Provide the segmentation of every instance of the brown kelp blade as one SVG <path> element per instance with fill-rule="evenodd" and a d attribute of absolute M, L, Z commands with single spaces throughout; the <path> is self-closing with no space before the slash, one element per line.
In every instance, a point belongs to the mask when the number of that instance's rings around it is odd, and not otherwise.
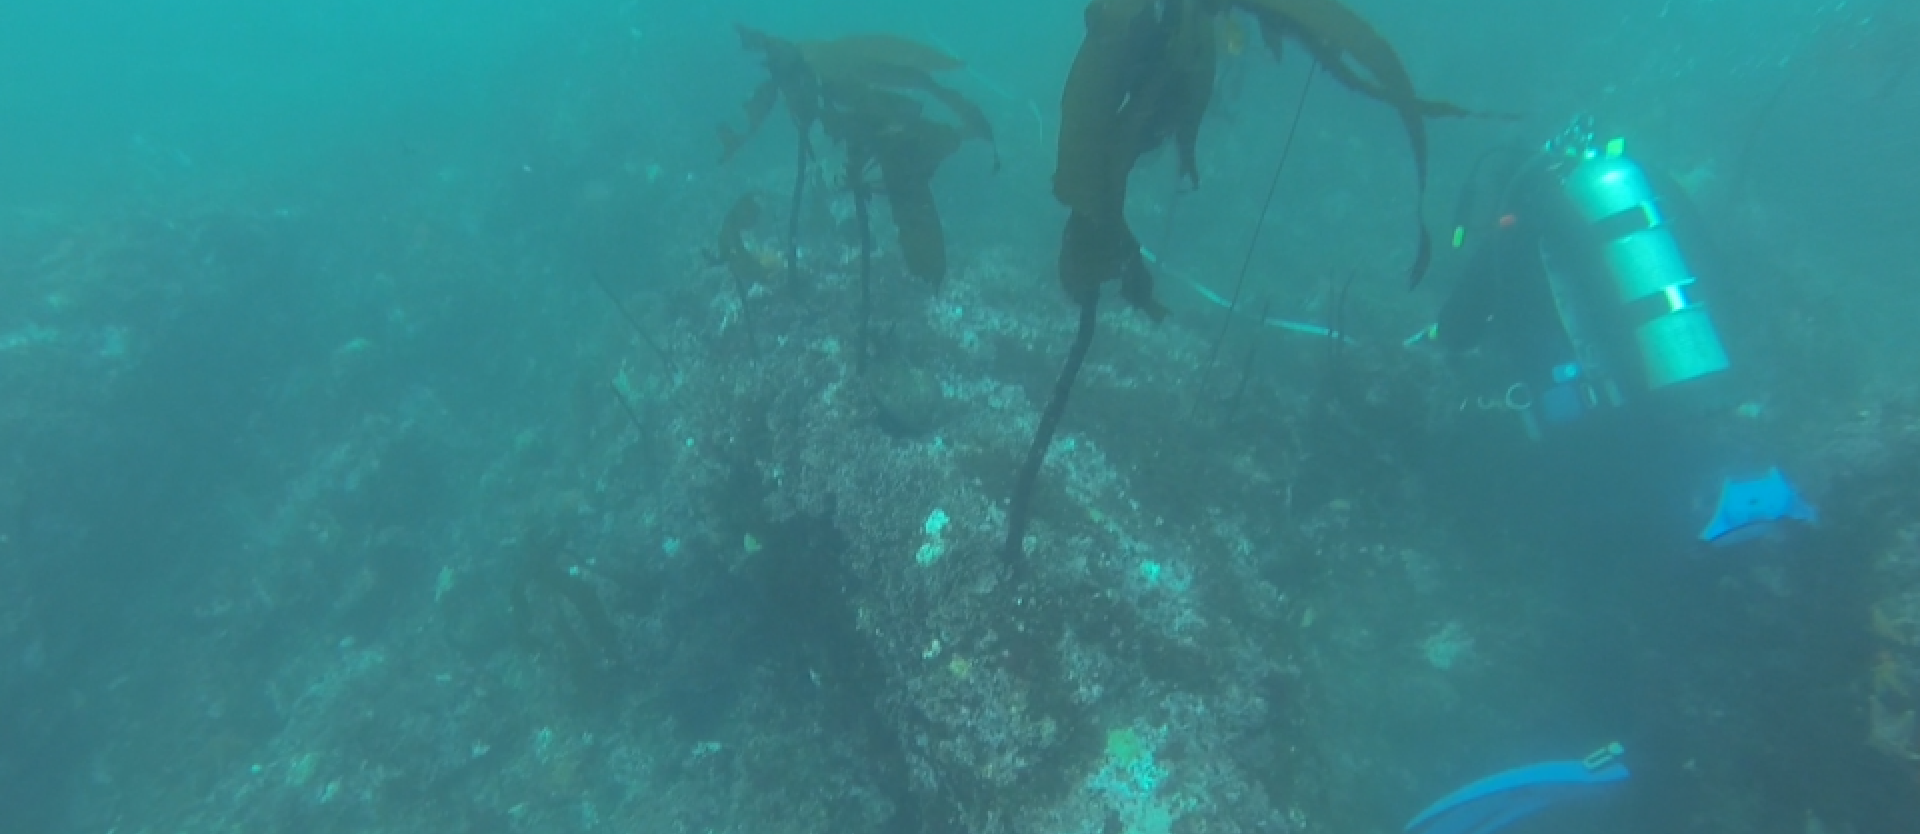
<path fill-rule="evenodd" d="M 759 222 L 760 208 L 755 197 L 750 193 L 739 197 L 724 219 L 717 237 L 715 250 L 708 255 L 709 262 L 715 265 L 725 265 L 736 278 L 748 281 L 758 280 L 766 275 L 766 267 L 746 245 L 745 234 Z"/>
<path fill-rule="evenodd" d="M 1215 21 L 1202 4 L 1193 0 L 1168 4 L 1163 17 L 1155 14 L 1154 4 L 1141 0 L 1094 0 L 1086 9 L 1087 32 L 1070 71 L 1062 101 L 1062 120 L 1054 185 L 1055 197 L 1067 206 L 1087 210 L 1110 210 L 1123 202 L 1126 176 L 1141 155 L 1158 148 L 1170 137 L 1178 144 L 1182 176 L 1196 183 L 1195 147 L 1200 120 L 1210 101 L 1216 65 Z"/>
<path fill-rule="evenodd" d="M 831 90 L 857 93 L 862 90 L 880 90 L 918 92 L 943 106 L 963 128 L 967 138 L 979 139 L 988 143 L 993 154 L 993 169 L 998 172 L 1001 163 L 992 125 L 981 107 L 955 90 L 940 84 L 928 71 L 912 66 L 875 64 L 867 67 L 855 75 L 842 76 L 829 84 Z M 840 92 L 833 92 L 829 98 L 840 98 Z"/>
<path fill-rule="evenodd" d="M 1422 191 L 1427 177 L 1427 150 L 1422 120 L 1426 118 L 1471 116 L 1474 112 L 1449 102 L 1420 99 L 1414 89 L 1411 78 L 1392 45 L 1361 17 L 1335 0 L 1234 0 L 1258 20 L 1266 43 L 1277 51 L 1284 39 L 1294 38 L 1342 85 L 1397 109 L 1407 130 Z"/>
<path fill-rule="evenodd" d="M 1128 103 L 1129 118 L 1123 119 L 1123 129 L 1139 137 L 1142 153 L 1158 147 L 1170 138 L 1175 142 L 1180 177 L 1198 188 L 1197 139 L 1202 120 L 1211 101 L 1218 66 L 1216 21 L 1212 12 L 1193 0 L 1168 8 L 1160 24 L 1163 40 L 1159 70 L 1148 77 L 1150 81 L 1134 92 L 1137 103 Z"/>
<path fill-rule="evenodd" d="M 1124 202 L 1125 185 L 1133 160 L 1114 138 L 1121 108 L 1129 98 L 1129 68 L 1135 65 L 1129 35 L 1134 29 L 1134 17 L 1146 6 L 1142 0 L 1094 0 L 1086 9 L 1086 34 L 1070 69 L 1062 98 L 1060 127 L 1057 139 L 1057 161 L 1052 184 L 1055 199 L 1076 211 L 1108 211 Z"/>
<path fill-rule="evenodd" d="M 930 186 L 925 180 L 888 186 L 888 205 L 897 228 L 903 256 L 909 271 L 915 276 L 938 284 L 946 274 L 947 266 L 944 232 Z"/>
<path fill-rule="evenodd" d="M 818 114 L 819 80 L 805 62 L 802 50 L 798 45 L 740 24 L 734 24 L 742 44 L 747 51 L 760 53 L 768 77 L 743 106 L 748 116 L 748 126 L 743 133 L 724 125 L 720 129 L 723 152 L 722 162 L 729 160 L 750 137 L 756 133 L 777 101 L 784 101 L 803 142 Z"/>
<path fill-rule="evenodd" d="M 768 79 L 759 86 L 753 95 L 743 106 L 747 116 L 747 125 L 744 131 L 736 131 L 729 125 L 723 123 L 718 127 L 722 146 L 721 163 L 730 162 L 747 140 L 757 133 L 779 98 L 779 86 L 774 80 Z"/>
<path fill-rule="evenodd" d="M 910 272 L 937 282 L 947 270 L 944 237 L 930 182 L 939 165 L 966 139 L 978 138 L 994 147 L 994 132 L 981 107 L 935 80 L 934 74 L 963 68 L 965 63 L 937 48 L 892 35 L 868 34 L 828 40 L 791 42 L 737 24 L 743 48 L 761 54 L 770 77 L 747 103 L 748 129 L 743 133 L 722 127 L 723 158 L 730 158 L 763 122 L 777 100 L 784 100 L 801 132 L 803 170 L 809 131 L 818 122 L 828 137 L 847 149 L 850 177 L 864 177 L 869 164 L 879 168 Z M 957 126 L 928 118 L 923 104 L 930 100 L 945 108 Z M 867 181 L 860 179 L 849 183 L 863 190 Z M 1000 162 L 996 145 L 993 166 L 998 170 Z"/>
<path fill-rule="evenodd" d="M 950 72 L 964 68 L 965 63 L 939 49 L 904 38 L 882 34 L 850 36 L 831 40 L 801 42 L 798 47 L 804 60 L 823 80 L 833 80 L 860 76 L 877 68 L 911 69 L 924 73 Z"/>
<path fill-rule="evenodd" d="M 1404 64 L 1390 43 L 1355 12 L 1335 0 L 1231 0 L 1258 20 L 1264 40 L 1277 55 L 1284 40 L 1297 40 L 1341 85 L 1395 108 L 1400 117 L 1411 148 L 1420 203 L 1424 204 L 1429 168 L 1425 118 L 1470 116 L 1476 113 L 1452 103 L 1419 98 Z M 1416 256 L 1410 272 L 1410 285 L 1418 286 L 1431 261 L 1431 239 L 1422 214 Z"/>
<path fill-rule="evenodd" d="M 1445 102 L 1421 100 L 1415 93 L 1412 81 L 1394 47 L 1363 18 L 1336 0 L 1232 0 L 1233 4 L 1254 16 L 1261 26 L 1263 38 L 1269 48 L 1277 52 L 1286 38 L 1295 39 L 1342 80 L 1361 92 L 1398 108 L 1413 110 L 1429 116 L 1468 115 L 1468 110 Z"/>
<path fill-rule="evenodd" d="M 1073 210 L 1062 240 L 1060 277 L 1067 294 L 1084 304 L 1105 281 L 1120 280 L 1124 297 L 1157 320 L 1166 311 L 1152 297 L 1152 277 L 1139 255 L 1137 240 L 1125 222 L 1127 178 L 1141 156 L 1172 139 L 1178 150 L 1182 176 L 1197 184 L 1196 146 L 1200 122 L 1210 101 L 1216 67 L 1217 29 L 1211 6 L 1195 0 L 1157 4 L 1138 0 L 1094 0 L 1086 9 L 1086 35 L 1072 67 L 1062 101 L 1062 121 L 1053 186 L 1056 198 Z"/>
<path fill-rule="evenodd" d="M 890 132 L 877 138 L 874 149 L 891 212 L 898 231 L 903 256 L 911 273 L 921 278 L 937 283 L 944 277 L 947 267 L 944 232 L 930 183 L 940 164 L 960 148 L 964 137 L 959 129 L 921 119 L 899 125 Z"/>
<path fill-rule="evenodd" d="M 956 91 L 929 80 L 920 89 L 936 99 L 953 112 L 965 129 L 968 138 L 977 138 L 987 142 L 993 155 L 993 171 L 998 172 L 1001 167 L 1001 161 L 992 127 L 983 110 L 979 106 Z"/>
<path fill-rule="evenodd" d="M 1063 232 L 1059 268 L 1062 284 L 1074 302 L 1085 305 L 1096 298 L 1103 283 L 1113 280 L 1119 280 L 1123 298 L 1157 322 L 1164 318 L 1168 310 L 1153 297 L 1153 277 L 1140 252 L 1140 246 L 1122 218 L 1075 211 L 1070 214 Z"/>
<path fill-rule="evenodd" d="M 936 82 L 922 66 L 934 64 L 927 60 L 890 64 L 868 61 L 858 66 L 853 57 L 839 55 L 840 67 L 832 79 L 821 82 L 825 106 L 820 119 L 825 132 L 848 149 L 850 186 L 863 187 L 867 164 L 877 167 L 898 233 L 902 253 L 911 274 L 938 283 L 948 269 L 944 233 L 930 184 L 940 165 L 968 139 L 978 138 L 992 143 L 992 131 L 982 111 L 970 101 Z M 953 123 L 928 117 L 930 103 L 937 103 L 953 116 Z"/>

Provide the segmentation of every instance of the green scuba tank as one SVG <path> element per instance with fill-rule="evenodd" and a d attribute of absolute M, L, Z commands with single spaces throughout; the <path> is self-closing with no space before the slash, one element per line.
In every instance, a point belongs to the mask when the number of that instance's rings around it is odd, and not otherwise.
<path fill-rule="evenodd" d="M 1563 178 L 1563 191 L 1577 214 L 1592 233 L 1612 302 L 1620 306 L 1609 318 L 1632 331 L 1648 391 L 1657 390 L 1727 370 L 1729 358 L 1706 307 L 1693 298 L 1690 291 L 1695 280 L 1660 209 L 1644 170 L 1619 153 L 1597 153 L 1580 162 Z"/>

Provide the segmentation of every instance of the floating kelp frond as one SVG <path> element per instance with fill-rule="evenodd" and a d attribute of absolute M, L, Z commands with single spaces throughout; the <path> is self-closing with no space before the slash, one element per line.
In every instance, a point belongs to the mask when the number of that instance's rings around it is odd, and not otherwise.
<path fill-rule="evenodd" d="M 810 137 L 818 115 L 820 93 L 818 76 L 807 66 L 802 50 L 791 42 L 736 24 L 743 48 L 760 53 L 769 76 L 744 106 L 749 119 L 745 132 L 737 132 L 722 124 L 719 131 L 723 164 L 732 158 L 761 125 L 777 100 L 785 101 L 797 135 L 795 175 L 789 214 L 786 258 L 789 290 L 800 288 L 798 248 L 799 223 L 809 161 L 812 154 Z"/>
<path fill-rule="evenodd" d="M 1061 277 L 1069 294 L 1078 299 L 1097 289 L 1099 282 L 1127 277 L 1130 299 L 1146 299 L 1151 312 L 1150 277 L 1121 250 L 1134 242 L 1123 217 L 1128 176 L 1140 156 L 1173 139 L 1182 177 L 1197 186 L 1196 146 L 1200 122 L 1210 104 L 1221 32 L 1233 33 L 1220 19 L 1237 8 L 1258 21 L 1264 41 L 1278 55 L 1286 40 L 1296 41 L 1342 85 L 1396 109 L 1409 140 L 1422 204 L 1428 176 L 1426 118 L 1472 115 L 1471 111 L 1448 102 L 1420 98 L 1396 50 L 1361 17 L 1335 0 L 1093 0 L 1085 10 L 1086 37 L 1072 67 L 1063 99 L 1058 162 L 1053 183 L 1055 196 L 1082 218 L 1071 222 L 1063 243 Z M 1416 285 L 1428 267 L 1432 242 L 1422 217 L 1410 280 Z"/>
<path fill-rule="evenodd" d="M 1053 188 L 1056 198 L 1072 210 L 1062 244 L 1059 278 L 1070 296 L 1084 303 L 1106 280 L 1121 280 L 1127 300 L 1157 319 L 1165 310 L 1153 300 L 1151 276 L 1138 254 L 1138 243 L 1124 219 L 1128 175 L 1141 156 L 1173 139 L 1177 147 L 1182 175 L 1197 185 L 1196 145 L 1200 121 L 1210 100 L 1216 60 L 1216 31 L 1214 18 L 1197 2 L 1152 3 L 1147 0 L 1096 0 L 1086 8 L 1087 35 L 1071 69 L 1062 101 L 1062 118 Z"/>
<path fill-rule="evenodd" d="M 1062 119 L 1053 189 L 1056 198 L 1071 210 L 1063 232 L 1058 268 L 1061 285 L 1080 309 L 1076 334 L 1022 464 L 1016 472 L 1003 554 L 1017 563 L 1023 558 L 1025 529 L 1030 518 L 1035 484 L 1094 335 L 1101 284 L 1118 279 L 1125 299 L 1157 321 L 1167 312 L 1153 297 L 1152 278 L 1125 217 L 1127 178 L 1140 156 L 1174 138 L 1180 149 L 1181 173 L 1197 183 L 1194 148 L 1200 119 L 1210 98 L 1215 66 L 1215 21 L 1209 8 L 1186 0 L 1093 0 L 1085 10 L 1086 36 L 1072 66 L 1062 98 Z"/>
<path fill-rule="evenodd" d="M 963 138 L 978 139 L 986 142 L 993 156 L 993 168 L 996 173 L 1002 165 L 992 127 L 983 109 L 953 89 L 929 81 L 920 89 L 952 111 L 964 129 Z"/>
<path fill-rule="evenodd" d="M 922 73 L 938 73 L 963 69 L 965 63 L 941 50 L 909 39 L 882 33 L 850 36 L 826 41 L 800 42 L 799 49 L 806 62 L 824 79 L 859 77 L 875 70 L 898 69 L 916 70 Z"/>
<path fill-rule="evenodd" d="M 1285 39 L 1294 39 L 1337 80 L 1350 89 L 1394 107 L 1408 125 L 1410 139 L 1414 139 L 1415 166 L 1424 184 L 1427 168 L 1424 132 L 1419 129 L 1420 118 L 1473 116 L 1474 112 L 1449 102 L 1423 99 L 1416 94 L 1410 75 L 1391 44 L 1360 16 L 1333 0 L 1234 0 L 1235 4 L 1259 20 L 1264 41 L 1277 56 L 1281 53 Z"/>
<path fill-rule="evenodd" d="M 750 193 L 739 197 L 723 221 L 714 251 L 707 253 L 708 262 L 713 265 L 725 265 L 732 276 L 750 349 L 758 356 L 758 339 L 751 308 L 750 285 L 770 274 L 777 264 L 770 264 L 746 245 L 745 234 L 758 223 L 760 211 L 756 198 Z"/>
<path fill-rule="evenodd" d="M 1422 99 L 1416 93 L 1410 76 L 1393 46 L 1359 15 L 1335 0 L 1229 0 L 1235 6 L 1257 18 L 1266 44 L 1278 57 L 1286 40 L 1295 40 L 1342 85 L 1396 109 L 1409 140 L 1416 171 L 1418 193 L 1423 205 L 1428 176 L 1426 118 L 1472 116 L 1475 112 L 1448 102 Z M 1431 239 L 1422 213 L 1415 261 L 1410 270 L 1410 283 L 1416 287 L 1427 270 L 1431 256 Z"/>
<path fill-rule="evenodd" d="M 736 23 L 743 49 L 760 53 L 769 76 L 743 105 L 748 120 L 745 131 L 736 131 L 724 124 L 718 128 L 723 148 L 722 163 L 730 160 L 744 143 L 758 131 L 776 103 L 784 100 L 794 123 L 799 130 L 803 144 L 818 114 L 818 78 L 808 68 L 802 51 L 797 45 Z"/>
<path fill-rule="evenodd" d="M 1426 163 L 1424 117 L 1466 114 L 1454 105 L 1418 99 L 1396 53 L 1363 20 L 1333 0 L 1092 0 L 1085 9 L 1086 35 L 1072 65 L 1062 99 L 1062 122 L 1052 191 L 1070 211 L 1062 236 L 1058 275 L 1064 289 L 1079 307 L 1079 327 L 1023 465 L 1016 472 L 1004 552 L 1011 559 L 1021 559 L 1035 482 L 1094 334 L 1101 285 L 1114 279 L 1121 283 L 1123 298 L 1158 321 L 1166 311 L 1153 297 L 1152 277 L 1125 217 L 1127 179 L 1141 155 L 1174 140 L 1182 177 L 1197 185 L 1196 147 L 1200 122 L 1211 101 L 1223 28 L 1231 44 L 1233 29 L 1223 27 L 1220 17 L 1238 6 L 1258 18 L 1268 43 L 1277 46 L 1286 36 L 1298 39 L 1341 83 L 1396 107 L 1407 125 L 1424 193 Z M 1431 244 L 1423 223 L 1414 281 L 1425 271 Z"/>
<path fill-rule="evenodd" d="M 772 80 L 768 80 L 758 87 L 753 96 L 742 105 L 747 115 L 747 128 L 743 131 L 736 131 L 729 125 L 723 123 L 717 128 L 722 145 L 721 162 L 730 161 L 749 138 L 757 132 L 780 98 L 779 85 Z"/>
<path fill-rule="evenodd" d="M 932 179 L 941 164 L 971 136 L 966 128 L 927 119 L 918 101 L 904 94 L 879 88 L 863 88 L 837 97 L 834 107 L 823 114 L 822 123 L 828 133 L 844 142 L 847 156 L 847 184 L 857 201 L 866 202 L 876 193 L 884 195 L 892 209 L 902 251 L 911 274 L 937 283 L 944 277 L 947 263 L 942 226 L 932 191 Z M 866 178 L 870 170 L 878 168 L 880 182 L 877 190 Z"/>
<path fill-rule="evenodd" d="M 857 97 L 862 88 L 888 88 L 923 92 L 949 109 L 970 135 L 994 145 L 993 131 L 983 109 L 956 91 L 937 82 L 933 74 L 963 69 L 965 63 L 939 49 L 892 35 L 861 35 L 823 41 L 790 42 L 736 23 L 744 49 L 761 53 L 770 77 L 743 106 L 748 116 L 748 128 L 742 132 L 723 126 L 722 139 L 727 158 L 757 130 L 778 100 L 785 100 L 797 126 L 810 127 L 827 107 L 846 107 L 848 96 Z M 994 149 L 996 169 L 999 165 L 997 144 Z"/>
<path fill-rule="evenodd" d="M 866 218 L 865 205 L 875 193 L 885 194 L 898 228 L 902 252 L 911 273 L 937 283 L 946 271 L 944 236 L 930 183 L 940 164 L 959 149 L 966 136 L 961 128 L 926 119 L 917 100 L 889 90 L 867 89 L 845 100 L 856 105 L 822 115 L 828 133 L 846 138 L 846 184 L 856 200 L 859 217 Z M 868 178 L 873 168 L 879 170 L 879 188 Z M 868 241 L 864 218 L 861 228 L 863 245 Z"/>
<path fill-rule="evenodd" d="M 944 107 L 961 127 L 964 137 L 986 141 L 993 153 L 996 172 L 1001 165 L 993 129 L 983 109 L 955 90 L 939 83 L 932 73 L 962 69 L 965 64 L 931 47 L 891 36 L 863 36 L 801 46 L 820 79 L 823 109 L 835 109 L 872 117 L 910 118 L 925 115 L 916 100 L 910 108 L 901 105 L 900 99 L 873 95 L 878 92 L 919 93 Z M 857 113 L 869 107 L 881 108 L 873 113 Z M 843 143 L 849 137 L 837 136 Z"/>
<path fill-rule="evenodd" d="M 706 254 L 709 263 L 716 266 L 725 265 L 736 279 L 752 282 L 764 278 L 767 273 L 766 265 L 759 256 L 746 245 L 745 234 L 759 222 L 760 208 L 753 194 L 744 194 L 737 200 L 724 219 L 717 237 L 715 249 Z"/>
<path fill-rule="evenodd" d="M 1097 296 L 1100 284 L 1110 280 L 1119 280 L 1123 299 L 1155 321 L 1162 320 L 1168 311 L 1154 296 L 1154 279 L 1141 254 L 1139 243 L 1122 218 L 1074 211 L 1069 217 L 1063 235 L 1059 266 L 1062 284 L 1076 302 L 1084 304 Z"/>
<path fill-rule="evenodd" d="M 898 129 L 876 138 L 875 155 L 908 270 L 918 277 L 937 282 L 943 278 L 947 268 L 944 232 L 932 191 L 931 180 L 941 162 L 958 150 L 962 143 L 961 133 L 950 127 L 920 120 L 905 123 Z"/>
<path fill-rule="evenodd" d="M 871 167 L 879 168 L 884 194 L 892 207 L 910 272 L 937 283 L 947 270 L 944 238 L 930 183 L 939 165 L 967 139 L 980 139 L 993 148 L 995 171 L 1001 165 L 991 126 L 981 107 L 936 80 L 933 74 L 961 69 L 965 63 L 941 50 L 893 35 L 861 35 L 823 41 L 789 42 L 740 26 L 743 46 L 761 53 L 772 76 L 746 104 L 750 124 L 746 135 L 723 129 L 723 148 L 729 157 L 772 108 L 772 99 L 786 99 L 804 138 L 816 122 L 832 140 L 848 149 L 849 187 Z M 934 102 L 951 114 L 952 124 L 928 118 L 922 101 Z M 854 190 L 856 200 L 865 201 L 874 193 L 861 180 Z"/>

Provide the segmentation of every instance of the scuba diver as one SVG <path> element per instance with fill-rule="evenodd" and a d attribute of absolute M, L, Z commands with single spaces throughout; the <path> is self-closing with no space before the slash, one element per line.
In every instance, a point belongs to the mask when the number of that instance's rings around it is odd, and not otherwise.
<path fill-rule="evenodd" d="M 1476 181 L 1498 151 L 1483 155 L 1461 199 L 1453 243 L 1463 248 L 1470 229 L 1482 228 L 1465 272 L 1434 325 L 1408 341 L 1432 339 L 1465 362 L 1480 392 L 1460 408 L 1513 416 L 1525 436 L 1562 454 L 1558 465 L 1585 475 L 1583 487 L 1600 483 L 1605 493 L 1584 496 L 1590 502 L 1649 500 L 1681 515 L 1699 540 L 1719 545 L 1755 538 L 1788 520 L 1812 523 L 1817 515 L 1773 465 L 1721 429 L 1736 409 L 1729 397 L 1731 360 L 1711 314 L 1710 246 L 1701 238 L 1691 205 L 1676 181 L 1628 157 L 1623 139 L 1600 140 L 1590 117 L 1579 117 L 1535 154 L 1512 154 L 1491 212 L 1475 217 Z"/>

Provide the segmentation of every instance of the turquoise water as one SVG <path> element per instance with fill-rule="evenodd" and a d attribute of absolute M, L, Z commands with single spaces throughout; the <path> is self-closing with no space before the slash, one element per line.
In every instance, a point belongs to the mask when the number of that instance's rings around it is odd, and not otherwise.
<path fill-rule="evenodd" d="M 1088 28 L 1082 3 L 204 2 L 77 2 L 0 7 L 0 832 L 394 831 L 1389 832 L 1475 778 L 1623 743 L 1633 777 L 1508 830 L 1901 834 L 1920 818 L 1920 394 L 1915 354 L 1920 16 L 1907 1 L 1350 2 L 1402 58 L 1417 93 L 1476 113 L 1425 121 L 1431 172 L 1422 197 L 1400 117 L 1312 64 L 1297 38 L 1274 60 L 1249 16 L 1208 21 L 1219 48 L 1190 184 L 1172 147 L 1142 154 L 1121 208 L 1169 314 L 1157 324 L 1105 284 L 1085 360 L 1030 491 L 1018 475 L 1077 335 L 1076 297 L 1060 286 L 1066 208 L 1056 194 L 1065 90 Z M 1636 391 L 1573 430 L 1530 440 L 1499 348 L 1457 355 L 1418 337 L 1474 275 L 1479 242 L 1511 207 L 1473 166 L 1489 148 L 1536 149 L 1582 112 L 1685 192 L 1686 253 L 1733 364 L 1699 403 Z M 895 83 L 954 145 L 919 192 L 893 153 L 911 118 L 871 135 L 871 166 L 831 123 L 814 128 L 795 200 L 796 134 L 784 101 L 724 163 L 719 125 L 738 133 L 767 70 L 734 25 L 797 43 L 884 32 L 964 60 L 929 76 L 982 114 L 992 137 L 920 81 Z M 1696 540 L 1723 481 L 1779 465 L 1822 516 L 1723 550 Z M 1467 247 L 1449 246 L 1462 189 L 1484 191 Z M 1430 275 L 1406 289 L 1420 223 L 1437 243 Z M 924 259 L 930 217 L 944 270 Z M 723 226 L 748 196 L 758 215 Z"/>

